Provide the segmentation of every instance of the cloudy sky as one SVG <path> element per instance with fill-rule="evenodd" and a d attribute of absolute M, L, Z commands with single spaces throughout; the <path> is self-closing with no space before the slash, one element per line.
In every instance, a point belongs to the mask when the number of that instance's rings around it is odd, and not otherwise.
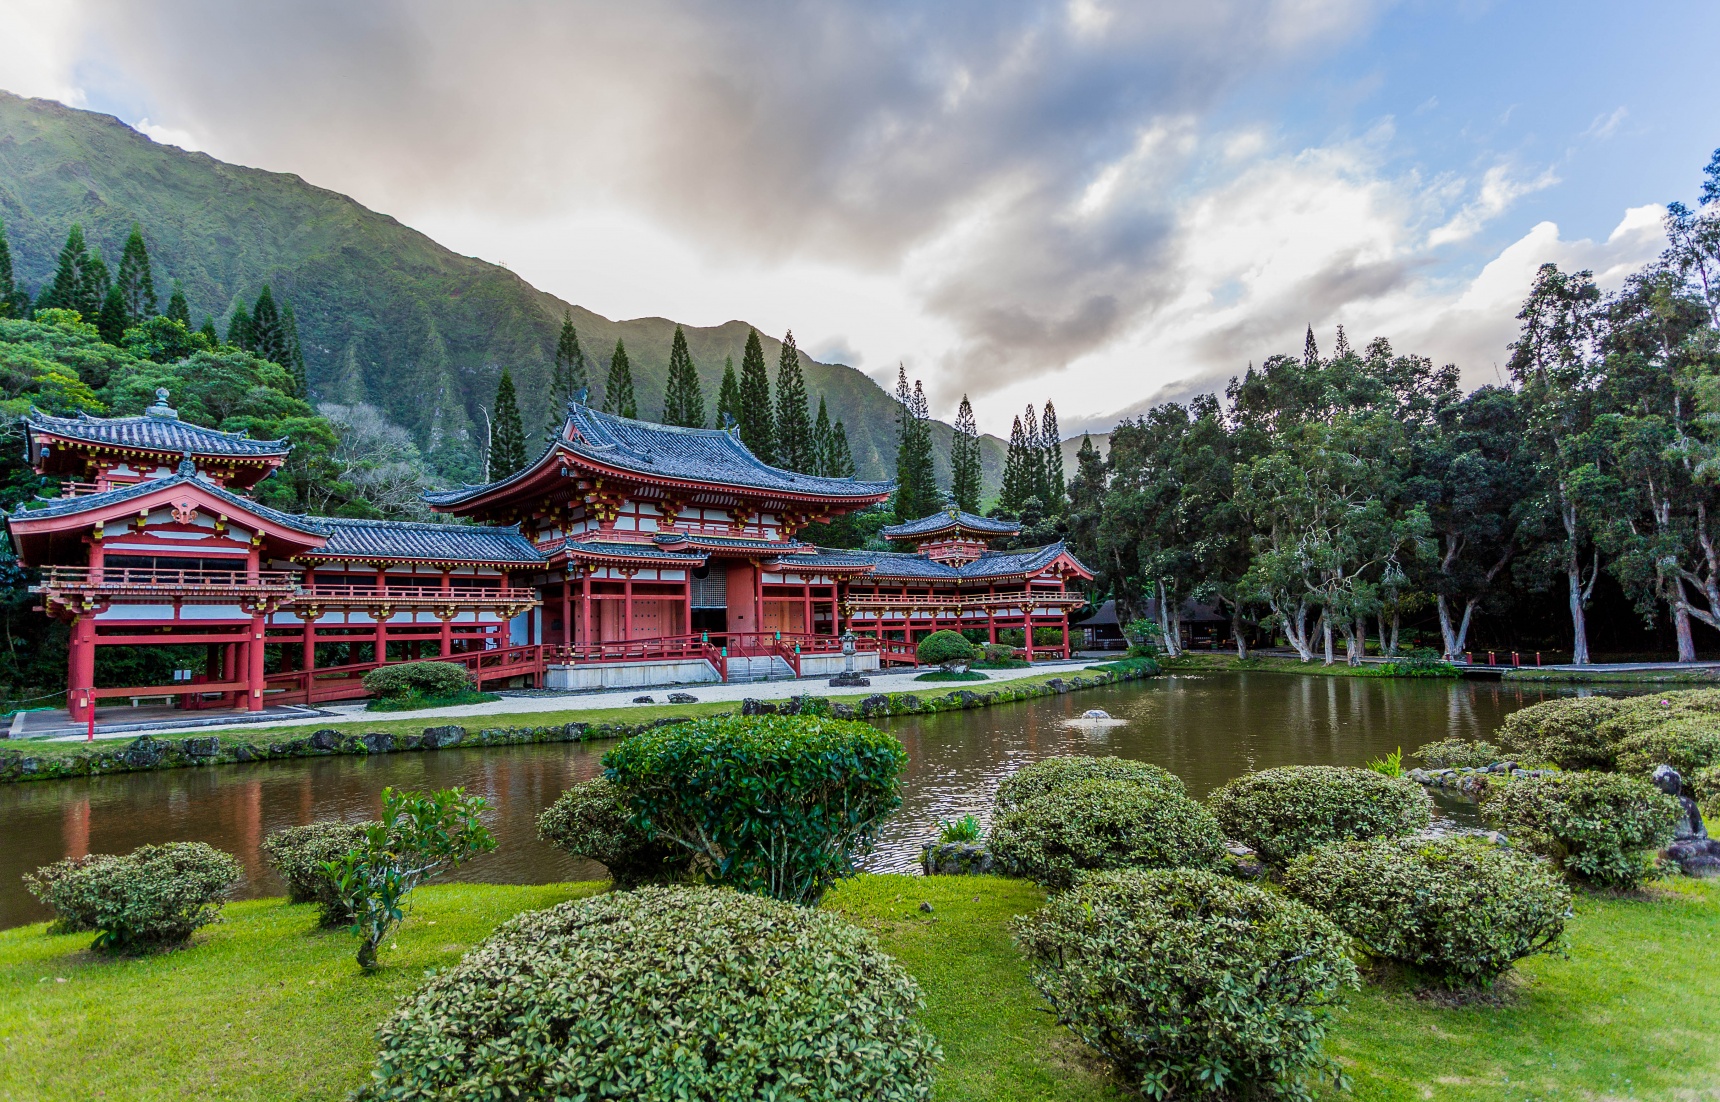
<path fill-rule="evenodd" d="M 1593 269 L 1606 284 L 1658 253 L 1660 205 L 1694 198 L 1702 166 L 1720 141 L 1710 91 L 1720 3 L 1445 0 L 1202 0 L 943 3 L 442 3 L 413 0 L 284 4 L 0 0 L 0 88 L 113 113 L 160 140 L 341 190 L 465 253 L 505 264 L 538 286 L 613 318 L 660 315 L 703 326 L 741 317 L 777 334 L 792 326 L 804 349 L 891 380 L 898 360 L 925 379 L 940 416 L 971 393 L 984 428 L 997 433 L 1024 401 L 1056 398 L 1064 428 L 1108 427 L 1117 412 L 1212 387 L 1275 351 L 1298 351 L 1306 324 L 1328 345 L 1334 326 L 1461 365 L 1470 385 L 1494 381 L 1530 274 L 1544 260 Z"/>

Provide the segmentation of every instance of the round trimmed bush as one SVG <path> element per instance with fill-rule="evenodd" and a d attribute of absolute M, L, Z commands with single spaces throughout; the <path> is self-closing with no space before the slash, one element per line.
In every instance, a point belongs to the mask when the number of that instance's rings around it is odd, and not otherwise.
<path fill-rule="evenodd" d="M 867 724 L 821 716 L 719 717 L 668 725 L 626 739 L 604 755 L 605 775 L 623 791 L 630 821 L 649 836 L 688 853 L 692 875 L 747 891 L 805 904 L 815 904 L 834 882 L 853 873 L 856 861 L 873 847 L 883 818 L 900 806 L 900 778 L 908 757 L 899 739 Z"/>
<path fill-rule="evenodd" d="M 1710 820 L 1720 819 L 1720 766 L 1711 766 L 1683 778 L 1697 802 L 1704 817 Z"/>
<path fill-rule="evenodd" d="M 1032 961 L 1031 977 L 1058 1017 L 1079 1039 L 1108 1058 L 1132 1086 L 1151 1097 L 1226 1099 L 1307 1098 L 1307 1077 L 1338 1070 L 1320 1050 L 1329 1008 L 1345 988 L 1359 985 L 1355 966 L 1345 952 L 1345 937 L 1327 918 L 1298 901 L 1206 871 L 1169 870 L 1096 873 L 1012 925 L 1017 942 Z"/>
<path fill-rule="evenodd" d="M 1179 777 L 1157 766 L 1143 762 L 1115 757 L 1059 756 L 1038 761 L 1023 767 L 1002 781 L 995 796 L 995 806 L 999 812 L 1004 812 L 1063 787 L 1089 780 L 1109 780 L 1142 785 L 1179 794 L 1184 793 L 1184 785 Z"/>
<path fill-rule="evenodd" d="M 320 906 L 320 925 L 331 927 L 351 921 L 351 912 L 341 903 L 338 886 L 323 866 L 365 846 L 367 823 L 350 823 L 338 821 L 320 821 L 273 832 L 264 839 L 260 848 L 271 866 L 288 886 L 289 902 L 296 904 L 314 902 Z"/>
<path fill-rule="evenodd" d="M 575 856 L 588 858 L 605 866 L 616 888 L 628 889 L 649 882 L 672 878 L 685 869 L 688 855 L 669 844 L 653 842 L 645 832 L 631 823 L 621 790 L 610 780 L 600 777 L 573 785 L 538 818 L 539 836 L 544 841 Z"/>
<path fill-rule="evenodd" d="M 1415 750 L 1413 756 L 1430 769 L 1467 768 L 1481 768 L 1506 759 L 1500 749 L 1489 742 L 1451 738 L 1424 745 Z"/>
<path fill-rule="evenodd" d="M 1551 859 L 1573 879 L 1608 888 L 1629 889 L 1655 874 L 1654 852 L 1670 843 L 1681 809 L 1678 802 L 1639 777 L 1587 771 L 1574 771 L 1516 779 L 1490 792 L 1482 813 L 1517 845 Z"/>
<path fill-rule="evenodd" d="M 1198 803 L 1183 794 L 1158 787 L 1114 780 L 1092 779 L 1062 786 L 1010 810 L 999 812 L 992 823 L 989 849 L 1002 866 L 1053 890 L 1067 889 L 1083 871 L 1128 868 L 1215 868 L 1227 854 L 1217 820 Z"/>
<path fill-rule="evenodd" d="M 1559 951 L 1571 903 L 1570 892 L 1545 861 L 1470 836 L 1433 839 L 1376 839 L 1323 847 L 1290 863 L 1283 880 L 1288 893 L 1327 915 L 1372 955 L 1413 966 L 1449 988 L 1488 986 L 1518 960 L 1538 953 Z"/>
<path fill-rule="evenodd" d="M 1612 738 L 1601 733 L 1600 726 L 1617 715 L 1623 705 L 1616 699 L 1592 696 L 1559 699 L 1536 704 L 1508 715 L 1495 733 L 1495 741 L 1511 756 L 1523 762 L 1533 764 L 1552 763 L 1563 769 L 1611 768 L 1613 761 Z"/>
<path fill-rule="evenodd" d="M 975 659 L 975 648 L 958 632 L 951 630 L 939 630 L 931 633 L 916 646 L 916 658 L 920 665 L 938 665 L 950 671 L 965 667 Z"/>
<path fill-rule="evenodd" d="M 413 695 L 425 697 L 442 697 L 455 696 L 472 688 L 470 672 L 462 664 L 434 661 L 392 664 L 378 667 L 363 675 L 363 685 L 367 691 L 379 697 L 391 699 Z"/>
<path fill-rule="evenodd" d="M 1338 842 L 1412 834 L 1427 827 L 1431 819 L 1428 796 L 1417 783 L 1364 769 L 1319 766 L 1295 766 L 1266 770 L 1238 777 L 1213 792 L 1207 801 L 1227 836 L 1247 843 L 1269 864 L 1278 865 L 1322 845 Z"/>
<path fill-rule="evenodd" d="M 916 1015 L 923 1002 L 915 982 L 867 933 L 830 913 L 719 889 L 651 886 L 632 892 L 614 892 L 518 916 L 455 966 L 434 976 L 380 1027 L 377 1065 L 361 1098 L 462 1101 L 475 1098 L 627 1098 L 647 1102 L 766 1098 L 928 1100 L 941 1051 Z"/>
<path fill-rule="evenodd" d="M 1647 694 L 1618 700 L 1616 710 L 1598 726 L 1598 734 L 1615 746 L 1670 721 L 1693 720 L 1707 720 L 1711 725 L 1720 722 L 1720 689 L 1699 689 Z"/>
<path fill-rule="evenodd" d="M 143 846 L 124 856 L 96 855 L 59 862 L 24 877 L 30 892 L 56 913 L 56 928 L 63 932 L 94 930 L 99 933 L 91 948 L 126 953 L 139 953 L 184 944 L 198 928 L 218 921 L 220 909 L 242 877 L 242 868 L 233 856 L 199 841 Z"/>
<path fill-rule="evenodd" d="M 1665 721 L 1626 736 L 1615 744 L 1617 769 L 1628 774 L 1651 774 L 1656 765 L 1668 764 L 1685 776 L 1691 776 L 1703 769 L 1720 763 L 1720 717 L 1688 716 Z"/>

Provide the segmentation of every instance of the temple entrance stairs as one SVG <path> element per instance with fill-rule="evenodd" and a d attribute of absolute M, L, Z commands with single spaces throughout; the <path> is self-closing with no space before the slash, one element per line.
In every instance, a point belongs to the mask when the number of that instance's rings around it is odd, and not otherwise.
<path fill-rule="evenodd" d="M 798 676 L 795 670 L 781 655 L 729 656 L 726 661 L 726 680 L 731 683 L 783 680 L 792 680 Z"/>

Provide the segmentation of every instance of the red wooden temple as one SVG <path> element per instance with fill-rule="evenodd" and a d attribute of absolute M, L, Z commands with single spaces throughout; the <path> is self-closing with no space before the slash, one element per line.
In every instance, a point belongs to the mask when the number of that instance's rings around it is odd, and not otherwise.
<path fill-rule="evenodd" d="M 33 410 L 22 422 L 33 467 L 61 481 L 60 497 L 35 502 L 6 516 L 19 563 L 39 570 L 42 610 L 71 624 L 68 709 L 80 722 L 100 700 L 168 697 L 183 707 L 263 708 L 271 703 L 311 703 L 362 696 L 361 675 L 379 664 L 433 658 L 464 663 L 480 685 L 528 685 L 570 689 L 833 674 L 842 667 L 840 635 L 849 629 L 860 638 L 859 668 L 911 661 L 914 642 L 946 626 L 987 633 L 1042 626 L 1064 629 L 1055 651 L 1066 657 L 1068 613 L 1084 601 L 1067 586 L 1092 575 L 1062 546 L 993 553 L 986 541 L 1015 533 L 1015 526 L 952 510 L 884 531 L 910 551 L 829 551 L 799 538 L 824 520 L 884 501 L 892 484 L 797 474 L 761 463 L 730 431 L 681 429 L 610 416 L 574 402 L 556 438 L 528 468 L 498 482 L 427 494 L 429 505 L 461 522 L 408 523 L 291 515 L 267 508 L 245 494 L 284 463 L 291 446 L 179 421 L 163 390 L 144 416 L 56 418 Z M 170 685 L 104 686 L 97 657 L 111 647 L 176 647 L 184 662 Z M 1028 629 L 1021 649 L 1037 654 Z"/>

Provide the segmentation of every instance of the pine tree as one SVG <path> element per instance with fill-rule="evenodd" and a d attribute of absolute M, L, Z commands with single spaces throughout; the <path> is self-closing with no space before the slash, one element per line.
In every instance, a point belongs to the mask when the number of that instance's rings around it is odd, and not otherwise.
<path fill-rule="evenodd" d="M 491 480 L 500 480 L 524 468 L 527 460 L 525 452 L 525 436 L 514 385 L 509 369 L 503 367 L 493 405 L 489 473 Z"/>
<path fill-rule="evenodd" d="M 129 327 L 157 314 L 158 298 L 145 242 L 139 225 L 134 222 L 124 247 L 115 282 L 121 293 Z"/>
<path fill-rule="evenodd" d="M 777 403 L 775 433 L 775 464 L 790 470 L 809 473 L 816 469 L 817 459 L 814 449 L 812 427 L 808 407 L 809 401 L 797 346 L 790 330 L 783 339 L 777 376 Z"/>
<path fill-rule="evenodd" d="M 1028 449 L 1027 439 L 1020 415 L 1014 418 L 1002 479 L 998 504 L 999 509 L 1017 515 L 1024 504 L 1033 494 L 1031 470 L 1026 461 Z"/>
<path fill-rule="evenodd" d="M 281 319 L 286 358 L 285 366 L 293 378 L 296 396 L 309 399 L 308 380 L 294 312 L 290 301 L 283 304 Z"/>
<path fill-rule="evenodd" d="M 1046 499 L 1045 503 L 1048 514 L 1059 514 L 1063 511 L 1066 495 L 1065 469 L 1056 412 L 1053 404 L 1049 399 L 1045 405 L 1041 422 L 1041 437 L 1043 442 L 1042 461 L 1045 472 Z"/>
<path fill-rule="evenodd" d="M 1339 324 L 1336 328 L 1336 334 L 1332 357 L 1334 361 L 1343 360 L 1350 356 L 1352 352 L 1343 326 Z"/>
<path fill-rule="evenodd" d="M 980 509 L 982 488 L 981 454 L 976 420 L 968 397 L 965 393 L 958 408 L 951 448 L 952 492 L 958 508 L 977 515 Z"/>
<path fill-rule="evenodd" d="M 857 472 L 843 422 L 838 418 L 831 427 L 829 445 L 829 456 L 827 476 L 835 478 L 853 478 Z"/>
<path fill-rule="evenodd" d="M 552 401 L 563 406 L 577 398 L 589 386 L 586 360 L 571 318 L 571 310 L 564 313 L 564 319 L 554 356 L 551 380 Z"/>
<path fill-rule="evenodd" d="M 0 318 L 14 316 L 17 287 L 14 280 L 13 266 L 8 242 L 6 237 L 3 220 L 0 220 Z"/>
<path fill-rule="evenodd" d="M 89 250 L 80 224 L 73 224 L 58 259 L 55 277 L 37 304 L 37 308 L 53 308 L 75 310 L 88 323 L 95 324 L 107 295 L 109 281 L 106 267 L 98 254 Z"/>
<path fill-rule="evenodd" d="M 175 280 L 173 288 L 165 314 L 167 318 L 178 321 L 188 329 L 192 329 L 191 317 L 187 300 L 180 282 Z"/>
<path fill-rule="evenodd" d="M 242 302 L 236 305 L 228 322 L 225 343 L 235 348 L 248 351 L 252 348 L 251 317 Z"/>
<path fill-rule="evenodd" d="M 250 315 L 248 349 L 261 358 L 285 367 L 287 358 L 285 335 L 279 311 L 269 286 L 265 284 L 262 289 Z"/>
<path fill-rule="evenodd" d="M 606 381 L 602 408 L 603 412 L 630 418 L 637 418 L 637 409 L 629 360 L 622 340 L 618 339 Z"/>
<path fill-rule="evenodd" d="M 204 322 L 199 329 L 199 333 L 206 338 L 211 348 L 218 348 L 221 342 L 214 320 L 211 316 L 206 315 Z"/>
<path fill-rule="evenodd" d="M 725 431 L 740 423 L 740 397 L 739 386 L 733 366 L 732 357 L 726 357 L 724 371 L 720 387 L 716 415 L 716 427 Z"/>
<path fill-rule="evenodd" d="M 1041 436 L 1036 411 L 1030 403 L 1026 408 L 1023 418 L 1024 449 L 1022 457 L 1023 471 L 1029 496 L 1038 498 L 1042 505 L 1046 502 L 1048 494 Z"/>
<path fill-rule="evenodd" d="M 831 428 L 825 398 L 821 393 L 819 405 L 812 429 L 812 452 L 815 459 L 811 473 L 826 477 L 830 476 L 831 452 Z"/>
<path fill-rule="evenodd" d="M 703 397 L 695 366 L 691 358 L 682 327 L 677 324 L 672 343 L 662 419 L 663 424 L 692 428 L 705 428 Z"/>
<path fill-rule="evenodd" d="M 756 330 L 749 330 L 739 380 L 739 407 L 737 412 L 740 440 L 757 458 L 766 463 L 774 463 L 776 455 L 774 421 L 770 401 L 770 387 L 760 340 Z"/>
<path fill-rule="evenodd" d="M 1320 360 L 1317 346 L 1310 323 L 1306 331 L 1303 363 L 1304 367 L 1310 369 L 1318 368 Z"/>
<path fill-rule="evenodd" d="M 902 523 L 929 515 L 940 507 L 934 472 L 931 436 L 926 399 L 918 380 L 910 390 L 904 366 L 900 366 L 896 395 L 899 407 L 898 422 L 899 437 L 896 474 L 897 484 L 895 508 L 897 522 Z"/>
<path fill-rule="evenodd" d="M 121 343 L 127 324 L 127 312 L 123 296 L 118 286 L 110 286 L 97 317 L 97 328 L 103 342 L 116 346 Z"/>

